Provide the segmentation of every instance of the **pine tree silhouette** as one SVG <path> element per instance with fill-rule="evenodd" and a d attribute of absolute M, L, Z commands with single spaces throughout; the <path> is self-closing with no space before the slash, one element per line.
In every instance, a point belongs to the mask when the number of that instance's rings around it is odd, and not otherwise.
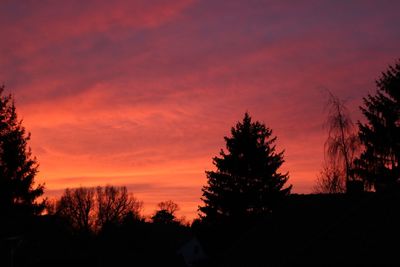
<path fill-rule="evenodd" d="M 38 171 L 38 165 L 36 159 L 32 157 L 31 148 L 27 145 L 30 139 L 30 135 L 22 125 L 22 121 L 18 120 L 14 101 L 11 95 L 3 96 L 4 86 L 0 86 L 0 91 L 0 210 L 2 214 L 26 215 L 39 214 L 44 208 L 44 203 L 36 203 L 35 200 L 43 194 L 43 185 L 34 186 L 34 179 Z"/>
<path fill-rule="evenodd" d="M 376 81 L 377 89 L 376 95 L 373 96 L 369 94 L 364 100 L 364 106 L 360 108 L 368 123 L 363 123 L 359 122 L 360 140 L 365 149 L 359 158 L 356 160 L 357 168 L 356 172 L 370 187 L 374 187 L 378 191 L 394 190 L 399 191 L 400 177 L 400 61 L 394 66 L 389 66 L 388 70 L 382 74 L 381 78 Z"/>
<path fill-rule="evenodd" d="M 232 137 L 225 137 L 227 153 L 221 149 L 220 157 L 213 157 L 213 164 L 217 167 L 217 171 L 207 171 L 208 184 L 202 188 L 204 205 L 198 209 L 202 214 L 203 219 L 213 221 L 217 220 L 245 218 L 249 216 L 263 215 L 271 211 L 276 203 L 283 197 L 290 193 L 291 186 L 283 188 L 288 179 L 288 174 L 281 174 L 278 170 L 284 161 L 283 158 L 283 152 L 275 153 L 275 147 L 276 137 L 272 137 L 272 130 L 259 122 L 252 122 L 251 118 L 247 112 L 242 122 L 238 122 L 231 130 Z"/>

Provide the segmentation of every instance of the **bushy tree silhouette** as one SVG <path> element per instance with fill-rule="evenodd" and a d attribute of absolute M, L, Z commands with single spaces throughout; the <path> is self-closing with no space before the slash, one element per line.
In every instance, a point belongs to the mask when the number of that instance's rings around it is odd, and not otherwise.
<path fill-rule="evenodd" d="M 44 202 L 38 203 L 35 200 L 42 195 L 44 189 L 43 185 L 35 185 L 34 179 L 38 171 L 38 165 L 36 158 L 32 157 L 31 148 L 27 145 L 30 139 L 30 135 L 22 125 L 22 120 L 18 120 L 15 104 L 12 95 L 3 95 L 4 91 L 4 86 L 0 86 L 0 209 L 2 214 L 11 214 L 26 215 L 39 214 L 44 208 Z"/>
<path fill-rule="evenodd" d="M 216 171 L 206 171 L 208 182 L 207 186 L 202 187 L 204 205 L 199 208 L 202 218 L 211 221 L 242 218 L 261 215 L 268 213 L 281 198 L 287 196 L 290 192 L 291 186 L 283 188 L 288 179 L 288 174 L 283 174 L 278 171 L 284 161 L 283 158 L 283 151 L 276 154 L 275 147 L 276 137 L 272 137 L 272 130 L 268 128 L 263 124 L 257 121 L 253 123 L 248 113 L 245 114 L 242 122 L 238 122 L 231 130 L 232 137 L 225 137 L 227 153 L 221 150 L 220 157 L 213 157 L 213 163 L 217 169 Z"/>
<path fill-rule="evenodd" d="M 178 222 L 175 213 L 179 210 L 179 206 L 177 204 L 170 200 L 167 201 L 158 203 L 158 210 L 155 211 L 155 213 L 151 218 L 154 223 L 169 224 Z"/>
<path fill-rule="evenodd" d="M 399 191 L 400 187 L 400 60 L 393 66 L 389 66 L 388 70 L 382 74 L 379 80 L 376 80 L 377 90 L 375 95 L 369 95 L 364 99 L 364 106 L 360 107 L 363 114 L 367 118 L 367 123 L 358 122 L 360 140 L 365 148 L 361 155 L 356 161 L 357 169 L 357 173 L 370 187 L 374 187 L 378 191 L 386 191 L 394 190 Z"/>

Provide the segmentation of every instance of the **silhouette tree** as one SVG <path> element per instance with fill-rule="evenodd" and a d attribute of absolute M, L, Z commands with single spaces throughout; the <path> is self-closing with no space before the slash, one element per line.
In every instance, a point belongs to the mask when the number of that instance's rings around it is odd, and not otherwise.
<path fill-rule="evenodd" d="M 358 138 L 355 132 L 354 125 L 347 109 L 343 102 L 329 91 L 328 92 L 328 96 L 329 96 L 327 105 L 328 113 L 326 124 L 328 128 L 328 137 L 324 145 L 325 155 L 325 165 L 318 178 L 314 189 L 316 192 L 325 193 L 341 193 L 345 191 L 347 186 L 352 179 L 354 156 L 359 146 Z"/>
<path fill-rule="evenodd" d="M 111 224 L 115 224 L 122 223 L 126 216 L 130 216 L 134 215 L 138 220 L 140 217 L 140 212 L 143 206 L 142 202 L 138 201 L 133 195 L 129 195 L 126 187 L 117 187 L 109 185 L 105 187 L 97 187 L 96 191 L 97 211 L 97 224 L 98 228 L 102 228 L 104 225 Z"/>
<path fill-rule="evenodd" d="M 167 201 L 158 203 L 158 209 L 152 217 L 152 221 L 155 223 L 168 224 L 173 223 L 178 223 L 175 213 L 179 210 L 179 206 L 177 204 L 170 200 Z"/>
<path fill-rule="evenodd" d="M 27 133 L 25 129 L 22 125 L 22 120 L 18 120 L 14 100 L 11 95 L 3 95 L 4 90 L 4 86 L 0 86 L 0 209 L 2 214 L 20 214 L 18 215 L 40 214 L 44 208 L 44 202 L 38 203 L 35 200 L 43 194 L 44 187 L 40 184 L 35 187 L 34 179 L 38 171 L 38 164 L 36 160 L 32 155 L 31 148 L 27 145 L 30 138 L 30 133 Z"/>
<path fill-rule="evenodd" d="M 62 196 L 58 202 L 56 208 L 56 214 L 66 219 L 70 222 L 73 227 L 79 231 L 86 232 L 90 232 L 93 228 L 96 221 L 95 206 L 96 206 L 95 199 L 95 189 L 93 188 L 79 187 L 81 188 L 71 189 L 67 188 Z"/>
<path fill-rule="evenodd" d="M 275 153 L 275 147 L 276 137 L 272 137 L 272 130 L 259 122 L 252 122 L 251 117 L 246 112 L 242 122 L 238 122 L 231 130 L 232 137 L 225 137 L 227 153 L 221 149 L 220 157 L 213 157 L 213 163 L 217 169 L 216 171 L 206 171 L 208 182 L 207 186 L 202 187 L 204 206 L 199 207 L 202 218 L 211 221 L 234 218 L 242 218 L 253 215 L 260 215 L 265 214 L 271 211 L 276 203 L 281 199 L 290 193 L 291 186 L 283 188 L 288 179 L 288 174 L 281 174 L 278 170 L 284 161 L 283 158 L 283 151 L 279 153 Z"/>
<path fill-rule="evenodd" d="M 55 214 L 56 214 L 68 220 L 74 228 L 80 231 L 87 232 L 98 230 L 101 230 L 104 226 L 114 224 L 121 224 L 128 215 L 132 218 L 140 219 L 140 214 L 142 207 L 142 202 L 138 201 L 133 195 L 128 194 L 126 187 L 117 187 L 109 185 L 105 187 L 90 188 L 84 187 L 73 189 L 66 189 L 63 195 L 57 203 L 55 209 Z M 50 213 L 52 209 L 50 205 Z"/>
<path fill-rule="evenodd" d="M 400 78 L 400 60 L 393 66 L 389 66 L 388 70 L 382 73 L 380 79 L 376 81 L 377 90 L 375 95 L 369 95 L 364 99 L 364 106 L 360 107 L 363 114 L 367 118 L 367 123 L 358 122 L 359 130 L 359 137 L 364 147 L 364 151 L 356 161 L 357 169 L 357 174 L 366 182 L 369 187 L 374 187 L 376 191 L 387 191 L 394 190 L 399 191 L 400 177 Z"/>
<path fill-rule="evenodd" d="M 316 183 L 314 186 L 313 191 L 316 193 L 341 193 L 345 192 L 346 188 L 345 184 L 344 175 L 343 171 L 339 168 L 333 163 L 329 164 L 325 164 L 318 177 L 317 178 Z"/>

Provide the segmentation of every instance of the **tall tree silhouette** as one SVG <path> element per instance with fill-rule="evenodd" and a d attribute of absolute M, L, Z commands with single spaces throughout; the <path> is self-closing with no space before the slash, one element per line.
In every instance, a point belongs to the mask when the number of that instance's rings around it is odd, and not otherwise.
<path fill-rule="evenodd" d="M 400 180 L 400 81 L 400 60 L 393 66 L 389 66 L 388 70 L 382 73 L 380 79 L 376 81 L 377 90 L 375 95 L 369 95 L 364 99 L 364 106 L 360 107 L 363 114 L 367 118 L 367 123 L 358 122 L 359 128 L 359 135 L 361 142 L 365 148 L 360 157 L 356 160 L 357 168 L 357 172 L 367 183 L 370 187 L 374 187 L 378 191 L 394 190 L 399 190 Z"/>
<path fill-rule="evenodd" d="M 257 121 L 254 123 L 248 113 L 245 114 L 242 122 L 238 122 L 231 130 L 232 137 L 225 137 L 227 153 L 221 149 L 220 157 L 213 157 L 213 163 L 217 169 L 216 171 L 206 171 L 208 182 L 207 186 L 202 187 L 204 206 L 199 208 L 202 217 L 207 220 L 213 221 L 223 219 L 230 219 L 243 218 L 254 215 L 261 215 L 270 212 L 276 203 L 283 197 L 290 193 L 291 186 L 283 188 L 288 179 L 288 174 L 281 174 L 278 170 L 284 161 L 283 158 L 283 151 L 276 154 L 275 147 L 276 137 L 272 137 L 272 130 L 268 128 L 263 124 Z"/>
<path fill-rule="evenodd" d="M 353 179 L 353 162 L 355 154 L 359 146 L 358 138 L 352 121 L 349 113 L 343 101 L 333 94 L 332 92 L 328 91 L 328 101 L 326 106 L 328 114 L 326 124 L 328 131 L 328 137 L 324 145 L 325 159 L 325 164 L 318 178 L 314 189 L 316 192 L 327 193 L 340 193 L 345 191 L 346 187 Z"/>
<path fill-rule="evenodd" d="M 30 139 L 30 135 L 22 125 L 22 120 L 18 120 L 14 100 L 11 95 L 3 95 L 4 91 L 4 86 L 0 86 L 0 209 L 3 214 L 10 214 L 26 215 L 39 214 L 44 208 L 44 202 L 37 203 L 36 199 L 43 194 L 44 186 L 40 185 L 35 186 L 34 179 L 38 171 L 38 166 L 36 158 L 32 157 L 31 148 L 27 145 Z"/>

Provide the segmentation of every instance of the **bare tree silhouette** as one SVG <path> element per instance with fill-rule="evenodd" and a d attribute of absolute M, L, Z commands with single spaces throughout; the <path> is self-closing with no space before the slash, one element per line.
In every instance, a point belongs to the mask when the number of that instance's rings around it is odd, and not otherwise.
<path fill-rule="evenodd" d="M 326 124 L 325 124 L 328 129 L 328 137 L 324 145 L 324 157 L 325 161 L 323 169 L 318 177 L 313 191 L 324 193 L 340 193 L 346 191 L 346 187 L 352 179 L 354 157 L 359 147 L 359 143 L 355 128 L 350 116 L 349 112 L 342 100 L 341 100 L 331 92 L 327 90 L 328 94 L 327 111 L 328 114 Z"/>
<path fill-rule="evenodd" d="M 118 187 L 107 185 L 108 186 L 94 188 L 82 187 L 74 189 L 66 189 L 64 194 L 56 204 L 55 213 L 67 219 L 73 227 L 81 231 L 87 231 L 85 232 L 101 230 L 106 225 L 122 223 L 127 216 L 134 217 L 139 220 L 140 216 L 140 213 L 142 209 L 143 203 L 137 200 L 133 195 L 128 193 L 127 188 L 123 186 Z"/>
<path fill-rule="evenodd" d="M 327 164 L 325 163 L 322 170 L 321 170 L 319 175 L 313 188 L 314 193 L 342 193 L 346 190 L 343 171 L 335 165 L 334 164 Z"/>
<path fill-rule="evenodd" d="M 140 213 L 142 209 L 143 203 L 139 201 L 131 194 L 129 194 L 126 187 L 117 187 L 108 185 L 104 187 L 97 187 L 96 191 L 97 211 L 97 219 L 96 224 L 99 229 L 105 225 L 110 224 L 121 223 L 130 212 L 138 218 L 140 217 Z"/>
<path fill-rule="evenodd" d="M 95 217 L 95 188 L 80 187 L 75 189 L 66 189 L 63 195 L 57 204 L 56 209 L 56 213 L 62 217 L 66 218 L 71 224 L 75 228 L 80 231 L 89 232 L 92 230 L 96 220 Z"/>

